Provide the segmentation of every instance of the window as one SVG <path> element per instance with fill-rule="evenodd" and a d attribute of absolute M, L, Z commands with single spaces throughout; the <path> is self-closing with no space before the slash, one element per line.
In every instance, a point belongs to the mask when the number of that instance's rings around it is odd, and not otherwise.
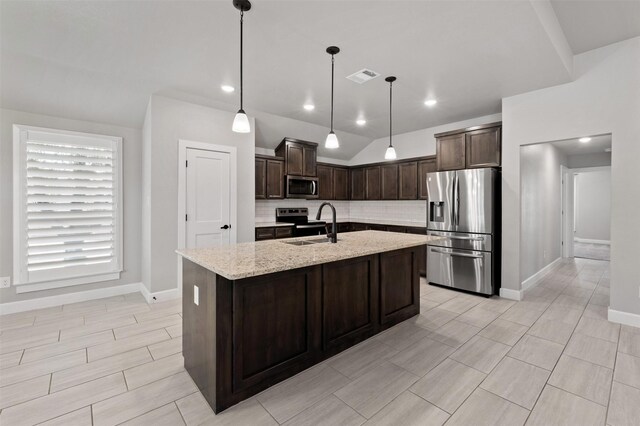
<path fill-rule="evenodd" d="M 25 126 L 14 124 L 14 277 L 18 292 L 32 291 L 116 279 L 122 270 L 122 186 L 121 138 L 115 137 Z"/>

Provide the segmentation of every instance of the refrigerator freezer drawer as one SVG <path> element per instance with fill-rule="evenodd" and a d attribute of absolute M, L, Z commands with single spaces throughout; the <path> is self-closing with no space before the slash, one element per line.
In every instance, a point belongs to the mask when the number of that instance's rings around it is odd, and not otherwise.
<path fill-rule="evenodd" d="M 492 251 L 492 235 L 486 234 L 476 234 L 428 230 L 427 233 L 429 235 L 446 237 L 446 239 L 439 241 L 433 244 L 438 246 L 455 249 L 485 251 Z"/>
<path fill-rule="evenodd" d="M 459 250 L 433 246 L 427 246 L 427 281 L 436 284 L 479 293 L 489 295 L 493 295 L 492 280 L 492 254 L 489 252 L 483 252 L 467 250 Z"/>

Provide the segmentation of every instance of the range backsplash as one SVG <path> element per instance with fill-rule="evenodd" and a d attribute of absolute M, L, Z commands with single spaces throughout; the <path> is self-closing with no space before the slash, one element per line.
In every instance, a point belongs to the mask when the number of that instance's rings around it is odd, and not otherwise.
<path fill-rule="evenodd" d="M 338 220 L 349 220 L 353 221 L 362 220 L 374 221 L 382 223 L 403 222 L 415 222 L 424 223 L 426 219 L 426 201 L 420 200 L 390 200 L 388 201 L 330 201 L 336 209 Z M 297 200 L 285 199 L 283 200 L 256 200 L 256 222 L 271 222 L 275 220 L 275 208 L 280 207 L 307 207 L 309 211 L 309 217 L 313 219 L 322 201 L 314 200 Z M 331 210 L 326 208 L 323 211 L 322 220 L 331 220 Z"/>

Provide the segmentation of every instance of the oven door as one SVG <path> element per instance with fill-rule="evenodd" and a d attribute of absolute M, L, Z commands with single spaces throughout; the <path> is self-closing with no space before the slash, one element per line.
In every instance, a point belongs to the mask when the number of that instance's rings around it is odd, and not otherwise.
<path fill-rule="evenodd" d="M 325 223 L 310 223 L 308 224 L 299 224 L 295 226 L 294 231 L 294 236 L 299 237 L 317 235 L 326 235 L 326 227 Z"/>
<path fill-rule="evenodd" d="M 492 280 L 492 254 L 488 252 L 469 250 L 453 249 L 444 247 L 432 246 L 427 246 L 427 281 L 431 283 L 483 294 L 488 295 L 493 295 Z"/>
<path fill-rule="evenodd" d="M 287 176 L 286 195 L 287 198 L 298 198 L 309 199 L 318 198 L 318 178 L 312 178 L 293 176 Z"/>

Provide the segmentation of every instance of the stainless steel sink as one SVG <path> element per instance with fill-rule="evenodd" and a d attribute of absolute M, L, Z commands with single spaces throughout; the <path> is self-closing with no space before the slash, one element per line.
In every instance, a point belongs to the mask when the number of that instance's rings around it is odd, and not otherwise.
<path fill-rule="evenodd" d="M 282 241 L 282 243 L 290 245 L 301 246 L 311 245 L 315 244 L 324 243 L 329 243 L 330 239 L 326 238 L 322 237 L 324 238 L 319 238 L 306 240 L 292 241 Z"/>

